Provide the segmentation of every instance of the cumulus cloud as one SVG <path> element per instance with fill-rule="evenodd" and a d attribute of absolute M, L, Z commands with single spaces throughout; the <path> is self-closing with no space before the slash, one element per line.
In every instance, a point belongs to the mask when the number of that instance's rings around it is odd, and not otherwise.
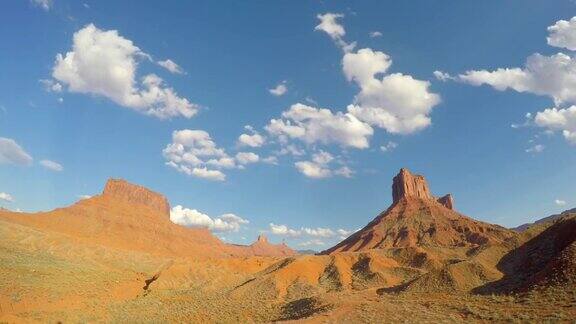
<path fill-rule="evenodd" d="M 138 83 L 136 76 L 139 59 L 150 60 L 150 56 L 134 45 L 132 41 L 123 37 L 115 30 L 104 31 L 91 24 L 74 33 L 72 50 L 64 54 L 58 54 L 53 69 L 52 77 L 65 86 L 68 91 L 103 96 L 122 106 L 130 108 L 142 113 L 163 119 L 182 116 L 189 119 L 197 113 L 199 106 L 178 95 L 172 88 L 166 86 L 163 79 L 154 74 L 145 75 Z"/>
<path fill-rule="evenodd" d="M 48 11 L 52 8 L 53 4 L 53 1 L 51 0 L 31 0 L 31 3 L 36 6 L 41 8 L 46 11 Z"/>
<path fill-rule="evenodd" d="M 571 144 L 576 145 L 576 105 L 571 106 L 563 109 L 554 107 L 555 108 L 549 108 L 537 113 L 534 119 L 534 121 L 537 126 L 545 128 L 551 131 L 560 131 L 566 140 Z"/>
<path fill-rule="evenodd" d="M 526 92 L 549 97 L 553 99 L 557 106 L 566 103 L 576 103 L 576 60 L 570 56 L 562 53 L 558 53 L 551 56 L 546 56 L 539 54 L 533 54 L 528 58 L 524 68 L 500 68 L 493 71 L 481 70 L 472 70 L 458 76 L 458 80 L 476 86 L 485 84 L 491 86 L 495 89 L 501 91 L 509 89 L 519 92 Z"/>
<path fill-rule="evenodd" d="M 251 134 L 247 134 L 245 133 L 240 135 L 238 139 L 238 144 L 241 146 L 246 146 L 255 148 L 260 147 L 265 144 L 265 137 L 256 131 L 250 126 L 248 125 L 244 128 Z"/>
<path fill-rule="evenodd" d="M 0 200 L 2 200 L 8 202 L 12 202 L 14 201 L 13 197 L 9 194 L 4 192 L 0 192 Z"/>
<path fill-rule="evenodd" d="M 207 132 L 202 130 L 193 130 L 186 129 L 174 131 L 172 135 L 172 143 L 168 144 L 163 151 L 163 153 L 168 165 L 183 173 L 193 176 L 210 180 L 223 181 L 226 177 L 224 173 L 219 170 L 209 169 L 206 166 L 213 166 L 219 168 L 235 167 L 235 162 L 227 154 L 223 149 L 218 147 Z"/>
<path fill-rule="evenodd" d="M 547 38 L 547 43 L 551 46 L 569 49 L 572 51 L 576 51 L 576 17 L 572 17 L 569 21 L 563 20 L 559 20 L 553 25 L 548 27 L 549 36 Z"/>
<path fill-rule="evenodd" d="M 202 130 L 193 130 L 185 129 L 174 131 L 172 135 L 172 141 L 164 148 L 163 153 L 167 165 L 181 172 L 191 176 L 217 181 L 225 181 L 226 175 L 221 171 L 224 169 L 243 169 L 244 165 L 259 162 L 261 158 L 256 154 L 252 152 L 239 152 L 233 157 L 228 154 L 223 148 L 218 147 L 207 132 Z"/>
<path fill-rule="evenodd" d="M 344 52 L 348 52 L 352 50 L 356 46 L 355 42 L 349 44 L 342 39 L 346 33 L 344 28 L 337 20 L 344 17 L 344 14 L 334 13 L 317 14 L 317 18 L 321 21 L 315 28 L 316 31 L 320 31 L 324 32 L 329 35 L 332 39 Z"/>
<path fill-rule="evenodd" d="M 353 171 L 349 168 L 347 166 L 343 166 L 339 168 L 333 168 L 331 164 L 335 159 L 330 153 L 321 150 L 319 152 L 312 154 L 312 161 L 299 161 L 295 163 L 296 169 L 307 177 L 312 178 L 319 179 L 326 178 L 334 176 L 351 177 L 353 175 Z"/>
<path fill-rule="evenodd" d="M 369 35 L 371 38 L 375 38 L 383 36 L 383 34 L 381 32 L 377 31 L 372 31 L 374 32 L 370 32 Z"/>
<path fill-rule="evenodd" d="M 82 200 L 89 199 L 93 197 L 90 195 L 77 195 L 78 198 Z"/>
<path fill-rule="evenodd" d="M 0 137 L 0 164 L 4 164 L 23 165 L 28 166 L 32 164 L 33 158 L 17 143 L 12 139 Z"/>
<path fill-rule="evenodd" d="M 275 96 L 281 96 L 285 94 L 288 90 L 287 86 L 286 85 L 286 81 L 283 81 L 277 85 L 273 88 L 268 90 L 269 92 L 270 93 Z"/>
<path fill-rule="evenodd" d="M 215 232 L 238 232 L 243 224 L 249 224 L 249 221 L 231 213 L 224 214 L 219 217 L 214 218 L 202 213 L 195 209 L 186 208 L 180 205 L 177 205 L 170 210 L 170 220 L 174 223 L 185 226 L 192 227 L 203 227 Z"/>
<path fill-rule="evenodd" d="M 272 119 L 265 128 L 270 135 L 277 137 L 281 142 L 286 142 L 290 139 L 295 139 L 300 140 L 307 144 L 321 143 L 324 144 L 337 144 L 344 147 L 352 147 L 361 149 L 369 147 L 369 138 L 373 133 L 372 127 L 362 122 L 352 114 L 339 112 L 333 113 L 329 109 L 317 108 L 298 103 L 291 106 L 289 110 L 282 112 L 283 119 Z"/>
<path fill-rule="evenodd" d="M 62 86 L 61 84 L 50 79 L 41 79 L 40 82 L 44 87 L 45 90 L 49 92 L 54 92 L 58 93 L 62 91 Z"/>
<path fill-rule="evenodd" d="M 566 205 L 566 201 L 559 199 L 557 199 L 554 201 L 556 205 L 561 206 L 562 206 Z"/>
<path fill-rule="evenodd" d="M 398 144 L 392 141 L 388 141 L 385 145 L 380 146 L 381 151 L 385 152 L 389 152 L 397 148 Z"/>
<path fill-rule="evenodd" d="M 525 152 L 530 153 L 542 153 L 545 148 L 545 146 L 541 144 L 536 144 L 526 149 Z"/>
<path fill-rule="evenodd" d="M 345 230 L 343 229 L 333 230 L 329 228 L 325 228 L 319 227 L 316 228 L 302 227 L 299 229 L 292 229 L 285 225 L 279 225 L 272 223 L 269 224 L 271 233 L 282 236 L 293 237 L 304 237 L 327 238 L 331 238 L 339 236 L 347 236 L 354 232 L 352 231 Z"/>
<path fill-rule="evenodd" d="M 163 61 L 159 61 L 156 63 L 170 72 L 174 74 L 183 74 L 185 73 L 181 67 L 173 61 L 169 59 L 167 59 Z"/>
<path fill-rule="evenodd" d="M 409 75 L 398 73 L 389 74 L 379 77 L 379 75 L 385 73 L 392 64 L 390 57 L 384 53 L 366 48 L 358 50 L 355 54 L 351 52 L 345 54 L 342 61 L 344 73 L 348 80 L 356 83 L 360 88 L 360 92 L 356 95 L 354 104 L 348 107 L 348 112 L 370 125 L 382 128 L 391 133 L 404 134 L 414 133 L 427 127 L 431 124 L 429 115 L 433 107 L 440 103 L 440 96 L 429 91 L 430 82 L 418 80 Z"/>
<path fill-rule="evenodd" d="M 259 161 L 259 155 L 256 154 L 252 152 L 240 152 L 236 154 L 236 161 L 240 164 L 244 165 L 246 164 L 255 163 Z"/>
<path fill-rule="evenodd" d="M 61 172 L 64 169 L 62 165 L 54 161 L 48 160 L 42 160 L 38 163 L 44 167 L 49 170 L 57 172 Z"/>
<path fill-rule="evenodd" d="M 437 80 L 442 81 L 455 80 L 455 78 L 449 74 L 445 72 L 437 70 L 433 72 L 433 74 Z"/>
<path fill-rule="evenodd" d="M 326 243 L 323 241 L 319 239 L 313 239 L 311 240 L 310 240 L 298 243 L 297 245 L 301 247 L 305 247 L 320 246 L 324 246 Z"/>

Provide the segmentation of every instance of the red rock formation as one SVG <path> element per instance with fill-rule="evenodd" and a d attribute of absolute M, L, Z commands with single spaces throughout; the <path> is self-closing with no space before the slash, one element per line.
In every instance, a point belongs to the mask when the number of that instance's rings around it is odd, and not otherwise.
<path fill-rule="evenodd" d="M 415 197 L 429 200 L 434 199 L 429 190 L 428 185 L 424 177 L 420 175 L 414 175 L 410 173 L 406 168 L 402 168 L 397 176 L 393 178 L 392 192 L 393 196 L 393 203 L 397 203 L 402 197 Z"/>
<path fill-rule="evenodd" d="M 445 196 L 438 198 L 438 202 L 443 205 L 447 208 L 453 210 L 454 208 L 454 203 L 453 196 L 450 194 L 445 195 Z"/>
<path fill-rule="evenodd" d="M 162 195 L 141 186 L 133 184 L 121 179 L 109 179 L 106 184 L 102 196 L 109 198 L 122 200 L 132 204 L 136 204 L 146 206 L 162 213 L 168 218 L 170 214 L 170 206 L 167 199 Z"/>
<path fill-rule="evenodd" d="M 261 256 L 289 256 L 297 254 L 296 252 L 289 247 L 285 243 L 277 244 L 273 244 L 269 243 L 265 235 L 261 234 L 258 237 L 257 241 L 252 244 L 248 247 L 252 255 Z"/>
<path fill-rule="evenodd" d="M 379 215 L 366 226 L 335 246 L 321 253 L 324 254 L 332 254 L 337 252 L 356 251 L 402 247 L 424 247 L 428 246 L 443 247 L 474 247 L 494 243 L 501 243 L 517 234 L 500 226 L 477 221 L 458 213 L 453 210 L 453 200 L 451 195 L 447 195 L 437 200 L 431 194 L 424 176 L 411 174 L 407 169 L 401 169 L 399 174 L 393 180 L 393 204 L 384 212 Z"/>

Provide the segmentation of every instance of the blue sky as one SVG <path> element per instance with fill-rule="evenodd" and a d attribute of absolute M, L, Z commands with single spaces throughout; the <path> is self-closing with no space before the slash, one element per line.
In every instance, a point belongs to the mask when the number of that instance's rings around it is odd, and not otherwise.
<path fill-rule="evenodd" d="M 242 244 L 253 240 L 260 231 L 266 231 L 274 242 L 284 239 L 293 247 L 323 249 L 338 241 L 342 235 L 363 226 L 391 203 L 391 179 L 402 166 L 426 176 L 435 195 L 453 193 L 458 210 L 474 218 L 511 227 L 576 206 L 574 183 L 576 172 L 576 60 L 576 19 L 576 4 L 570 1 L 361 1 L 256 1 L 252 2 L 168 1 L 154 5 L 137 1 L 6 1 L 0 6 L 0 206 L 27 211 L 46 210 L 71 204 L 83 195 L 99 194 L 107 178 L 120 177 L 166 194 L 173 206 L 181 205 L 173 219 L 183 224 L 210 226 L 221 238 Z"/>

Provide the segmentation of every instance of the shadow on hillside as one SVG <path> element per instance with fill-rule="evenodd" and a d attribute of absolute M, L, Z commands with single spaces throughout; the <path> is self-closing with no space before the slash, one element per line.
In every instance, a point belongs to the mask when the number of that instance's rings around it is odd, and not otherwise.
<path fill-rule="evenodd" d="M 512 292 L 520 292 L 530 288 L 537 278 L 542 278 L 547 275 L 545 268 L 559 253 L 576 240 L 576 216 L 561 218 L 543 231 L 517 248 L 507 253 L 498 263 L 496 267 L 504 274 L 503 278 L 497 281 L 491 282 L 472 290 L 472 293 L 483 295 L 492 294 L 504 294 Z"/>
<path fill-rule="evenodd" d="M 287 303 L 282 307 L 282 312 L 281 316 L 276 321 L 295 320 L 306 318 L 311 316 L 315 314 L 325 312 L 331 309 L 331 306 L 323 304 L 318 300 L 319 299 L 312 297 L 295 300 Z"/>

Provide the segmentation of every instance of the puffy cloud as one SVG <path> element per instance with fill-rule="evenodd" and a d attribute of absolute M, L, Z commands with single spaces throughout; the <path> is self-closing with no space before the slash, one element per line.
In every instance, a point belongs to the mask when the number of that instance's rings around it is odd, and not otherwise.
<path fill-rule="evenodd" d="M 287 86 L 286 85 L 286 81 L 283 81 L 277 85 L 273 88 L 268 90 L 269 92 L 270 93 L 275 96 L 281 96 L 285 94 L 288 90 Z"/>
<path fill-rule="evenodd" d="M 45 90 L 49 92 L 57 92 L 57 93 L 62 91 L 62 86 L 61 84 L 50 79 L 41 79 L 40 82 L 44 87 Z"/>
<path fill-rule="evenodd" d="M 278 159 L 277 157 L 272 155 L 262 159 L 262 162 L 265 163 L 275 165 L 279 164 L 278 163 Z"/>
<path fill-rule="evenodd" d="M 186 99 L 178 96 L 173 89 L 164 85 L 164 81 L 159 77 L 153 74 L 145 75 L 138 83 L 136 79 L 136 72 L 139 58 L 150 59 L 148 55 L 135 46 L 132 41 L 119 35 L 116 30 L 103 31 L 91 24 L 74 33 L 72 50 L 63 55 L 57 54 L 52 77 L 66 86 L 68 91 L 73 92 L 100 95 L 109 99 L 122 106 L 130 108 L 145 114 L 163 119 L 181 116 L 189 119 L 196 114 L 199 107 Z"/>
<path fill-rule="evenodd" d="M 353 171 L 345 165 L 341 167 L 336 169 L 332 169 L 330 164 L 334 161 L 334 157 L 330 153 L 323 151 L 318 152 L 313 154 L 311 161 L 299 161 L 295 163 L 296 169 L 307 177 L 312 178 L 319 179 L 326 178 L 334 176 L 340 176 L 349 178 L 353 175 Z"/>
<path fill-rule="evenodd" d="M 485 84 L 491 86 L 495 89 L 501 91 L 511 89 L 520 92 L 526 92 L 551 97 L 558 106 L 564 103 L 576 103 L 576 60 L 570 56 L 561 53 L 550 56 L 546 56 L 539 54 L 533 54 L 528 58 L 524 68 L 500 68 L 493 71 L 481 70 L 472 70 L 458 76 L 458 80 L 473 85 L 477 86 Z"/>
<path fill-rule="evenodd" d="M 536 144 L 526 149 L 525 152 L 530 153 L 542 153 L 545 148 L 545 146 L 540 144 Z"/>
<path fill-rule="evenodd" d="M 0 200 L 6 201 L 8 202 L 12 202 L 14 201 L 13 197 L 9 194 L 4 192 L 0 192 Z"/>
<path fill-rule="evenodd" d="M 174 223 L 185 226 L 194 227 L 204 227 L 215 232 L 238 232 L 241 226 L 249 223 L 249 221 L 231 213 L 224 214 L 217 218 L 213 218 L 195 209 L 186 208 L 180 205 L 177 205 L 170 210 L 170 220 Z"/>
<path fill-rule="evenodd" d="M 344 147 L 351 147 L 363 149 L 369 147 L 369 138 L 373 133 L 372 127 L 362 122 L 352 114 L 339 112 L 333 113 L 329 109 L 316 108 L 299 103 L 291 106 L 289 110 L 283 112 L 281 116 L 285 119 L 272 119 L 265 128 L 270 135 L 278 137 L 281 141 L 285 142 L 289 139 L 297 139 L 309 144 L 319 143 L 326 144 L 337 144 Z"/>
<path fill-rule="evenodd" d="M 380 146 L 381 151 L 385 152 L 389 152 L 397 148 L 398 144 L 392 141 L 388 141 L 385 145 Z"/>
<path fill-rule="evenodd" d="M 449 74 L 445 72 L 437 70 L 433 72 L 433 74 L 437 80 L 442 81 L 454 80 L 455 78 Z"/>
<path fill-rule="evenodd" d="M 314 239 L 310 240 L 298 243 L 297 245 L 301 247 L 321 246 L 324 246 L 326 243 L 323 241 L 319 239 Z"/>
<path fill-rule="evenodd" d="M 265 142 L 265 137 L 261 135 L 250 126 L 248 125 L 244 128 L 249 131 L 251 134 L 247 134 L 245 133 L 240 135 L 238 139 L 238 144 L 241 146 L 247 146 L 256 148 L 257 147 L 261 147 Z"/>
<path fill-rule="evenodd" d="M 193 130 L 186 129 L 174 131 L 172 135 L 172 141 L 164 148 L 163 153 L 167 165 L 174 168 L 179 171 L 188 175 L 215 181 L 225 181 L 226 175 L 220 170 L 225 169 L 243 169 L 244 165 L 259 162 L 260 158 L 258 155 L 252 152 L 239 152 L 233 157 L 229 155 L 225 150 L 217 146 L 208 133 L 202 130 Z"/>
<path fill-rule="evenodd" d="M 234 167 L 235 163 L 227 154 L 224 150 L 218 147 L 207 132 L 202 130 L 193 130 L 185 129 L 172 132 L 172 143 L 168 144 L 163 151 L 163 155 L 167 161 L 167 165 L 171 166 L 179 171 L 189 175 L 210 180 L 221 181 L 225 180 L 225 174 L 219 170 L 208 169 L 207 164 L 219 168 L 230 167 Z"/>
<path fill-rule="evenodd" d="M 54 161 L 48 160 L 42 160 L 38 163 L 44 167 L 49 170 L 57 172 L 61 172 L 64 169 L 62 165 Z"/>
<path fill-rule="evenodd" d="M 25 165 L 27 166 L 32 164 L 33 158 L 19 145 L 12 139 L 0 137 L 0 164 L 4 164 Z"/>
<path fill-rule="evenodd" d="M 383 34 L 381 32 L 377 31 L 372 31 L 374 32 L 370 32 L 369 35 L 371 38 L 375 38 L 383 36 Z"/>
<path fill-rule="evenodd" d="M 576 145 L 576 107 L 574 105 L 564 109 L 553 107 L 537 113 L 534 119 L 534 121 L 537 126 L 545 128 L 551 131 L 560 131 L 567 141 L 572 144 Z"/>
<path fill-rule="evenodd" d="M 551 46 L 569 49 L 569 50 L 574 51 L 576 50 L 576 17 L 572 17 L 569 21 L 563 20 L 559 20 L 553 25 L 548 28 L 549 35 L 547 38 L 547 43 Z"/>
<path fill-rule="evenodd" d="M 413 133 L 425 128 L 431 124 L 429 114 L 434 106 L 440 102 L 440 96 L 429 91 L 430 82 L 415 79 L 411 76 L 399 73 L 389 74 L 379 79 L 378 75 L 386 72 L 392 63 L 390 57 L 384 53 L 367 48 L 359 50 L 355 53 L 346 53 L 342 59 L 344 73 L 349 81 L 354 81 L 360 88 L 360 92 L 355 96 L 355 104 L 348 106 L 348 112 L 370 125 L 382 128 L 391 133 L 406 134 Z"/>
<path fill-rule="evenodd" d="M 240 152 L 236 154 L 236 161 L 240 164 L 244 165 L 246 164 L 255 163 L 259 161 L 259 155 L 256 154 L 252 152 Z"/>
<path fill-rule="evenodd" d="M 310 161 L 299 161 L 295 163 L 295 166 L 299 172 L 310 178 L 326 178 L 332 176 L 332 171 L 323 165 Z"/>
<path fill-rule="evenodd" d="M 77 195 L 78 198 L 82 200 L 89 199 L 93 197 L 90 195 Z"/>
<path fill-rule="evenodd" d="M 554 201 L 556 205 L 561 206 L 562 206 L 566 205 L 566 201 L 558 199 L 557 199 Z"/>
<path fill-rule="evenodd" d="M 346 43 L 343 39 L 346 33 L 344 28 L 337 20 L 344 17 L 344 14 L 334 13 L 318 14 L 317 17 L 320 21 L 320 22 L 315 28 L 316 31 L 321 31 L 327 33 L 336 44 L 341 47 L 344 52 L 348 52 L 352 50 L 356 46 L 355 42 L 350 44 Z"/>
<path fill-rule="evenodd" d="M 173 61 L 169 59 L 167 59 L 163 61 L 159 61 L 156 63 L 170 72 L 174 74 L 184 74 L 184 72 L 182 68 L 177 64 Z"/>
<path fill-rule="evenodd" d="M 53 4 L 53 1 L 51 0 L 31 0 L 31 3 L 36 6 L 41 8 L 46 11 L 48 11 L 52 8 Z"/>
<path fill-rule="evenodd" d="M 292 229 L 285 225 L 279 225 L 272 223 L 269 224 L 271 233 L 282 236 L 293 237 L 306 237 L 327 238 L 331 238 L 339 236 L 347 236 L 354 232 L 352 231 L 348 231 L 343 229 L 333 230 L 329 228 L 325 228 L 319 227 L 316 228 L 302 227 L 299 229 Z"/>

